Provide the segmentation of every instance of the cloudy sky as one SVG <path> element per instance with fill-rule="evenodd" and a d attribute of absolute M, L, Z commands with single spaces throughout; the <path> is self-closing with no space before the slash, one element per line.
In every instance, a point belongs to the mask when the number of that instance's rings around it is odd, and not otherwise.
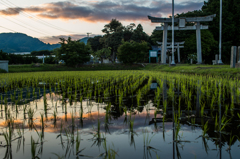
<path fill-rule="evenodd" d="M 79 39 L 86 36 L 87 31 L 93 34 L 90 36 L 98 35 L 102 35 L 101 31 L 105 24 L 109 23 L 111 19 L 115 18 L 122 22 L 124 26 L 133 23 L 137 24 L 141 23 L 143 25 L 144 31 L 150 35 L 157 24 L 151 24 L 147 17 L 149 15 L 157 17 L 167 17 L 171 14 L 172 0 L 0 0 L 0 18 L 1 22 L 0 27 L 0 32 L 20 32 L 38 38 L 47 43 L 57 43 L 60 36 L 61 37 L 66 37 L 70 36 L 74 39 Z M 204 0 L 175 0 L 175 13 L 180 13 L 189 11 L 198 10 L 202 7 Z"/>

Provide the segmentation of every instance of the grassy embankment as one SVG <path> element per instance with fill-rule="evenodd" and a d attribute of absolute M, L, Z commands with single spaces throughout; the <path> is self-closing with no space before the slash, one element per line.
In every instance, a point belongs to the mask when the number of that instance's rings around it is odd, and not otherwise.
<path fill-rule="evenodd" d="M 135 65 L 130 65 L 112 64 L 105 64 L 83 65 L 76 68 L 74 67 L 68 67 L 64 65 L 46 64 L 41 64 L 37 66 L 35 65 L 29 64 L 25 64 L 27 65 L 9 65 L 9 73 L 22 72 L 33 72 L 52 71 L 86 71 L 111 70 L 139 70 L 140 66 L 141 67 L 143 66 Z"/>
<path fill-rule="evenodd" d="M 169 67 L 169 65 L 154 65 L 150 64 L 143 68 L 143 69 L 155 71 L 170 72 L 176 73 L 193 74 L 205 75 L 220 76 L 224 77 L 226 76 L 240 79 L 240 69 L 238 68 L 230 68 L 230 65 L 192 65 L 186 64 L 178 65 L 175 67 Z"/>
<path fill-rule="evenodd" d="M 106 64 L 84 65 L 76 68 L 72 67 L 68 67 L 63 65 L 56 65 L 44 64 L 46 65 L 41 65 L 38 67 L 36 67 L 32 65 L 9 65 L 9 71 L 10 73 L 19 72 L 32 72 L 53 71 L 89 71 L 110 70 L 147 70 L 165 72 L 192 74 L 207 75 L 222 76 L 235 77 L 240 79 L 240 69 L 236 69 L 232 68 L 231 69 L 229 65 L 194 65 L 184 64 L 178 65 L 175 67 L 169 67 L 169 65 L 148 64 L 144 64 L 145 66 L 134 64 L 134 65 L 112 64 Z"/>

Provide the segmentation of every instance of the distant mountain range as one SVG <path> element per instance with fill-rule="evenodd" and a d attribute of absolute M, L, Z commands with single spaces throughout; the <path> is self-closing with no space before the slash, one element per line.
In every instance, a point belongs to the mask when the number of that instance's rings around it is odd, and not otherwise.
<path fill-rule="evenodd" d="M 83 43 L 87 44 L 87 42 L 89 38 L 90 37 L 85 37 L 81 39 L 80 42 L 85 42 Z"/>
<path fill-rule="evenodd" d="M 36 38 L 34 38 L 25 34 L 21 33 L 1 33 L 0 36 L 0 50 L 3 50 L 1 51 L 9 53 L 20 52 L 28 52 L 44 50 L 52 50 L 61 46 L 60 44 L 47 44 L 43 42 Z M 86 37 L 80 40 L 80 41 L 85 43 L 86 45 L 88 38 L 89 37 Z"/>

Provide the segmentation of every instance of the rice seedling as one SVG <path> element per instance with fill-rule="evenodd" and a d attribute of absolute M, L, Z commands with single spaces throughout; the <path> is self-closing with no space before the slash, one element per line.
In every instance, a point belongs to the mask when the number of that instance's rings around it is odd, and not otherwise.
<path fill-rule="evenodd" d="M 195 126 L 195 122 L 196 124 L 195 119 L 196 118 L 191 118 L 191 125 L 194 126 Z"/>
<path fill-rule="evenodd" d="M 228 147 L 226 150 L 227 151 L 230 153 L 232 144 L 233 144 L 233 141 L 235 136 L 232 136 L 232 132 L 231 132 L 229 140 Z"/>
<path fill-rule="evenodd" d="M 32 159 L 37 159 L 35 158 L 40 159 L 38 156 L 37 152 L 36 148 L 37 150 L 37 142 L 35 142 L 35 141 L 32 137 L 31 135 L 31 151 Z"/>
<path fill-rule="evenodd" d="M 32 120 L 35 112 L 35 110 L 31 108 L 29 108 L 28 111 L 28 117 L 31 121 Z"/>
<path fill-rule="evenodd" d="M 228 133 L 236 123 L 236 115 L 238 112 L 237 104 L 240 90 L 233 87 L 239 87 L 239 81 L 226 77 L 223 79 L 216 77 L 209 76 L 177 74 L 162 73 L 147 71 L 133 71 L 105 72 L 101 71 L 93 73 L 85 71 L 86 72 L 65 72 L 37 73 L 33 73 L 19 76 L 15 74 L 15 76 L 9 75 L 10 84 L 0 89 L 1 106 L 1 110 L 5 109 L 5 115 L 4 111 L 0 113 L 3 118 L 9 119 L 16 114 L 16 121 L 27 114 L 30 119 L 32 114 L 39 114 L 42 104 L 37 104 L 41 101 L 35 101 L 43 96 L 43 113 L 38 124 L 41 127 L 43 135 L 45 129 L 48 131 L 55 128 L 56 120 L 61 118 L 60 135 L 62 139 L 62 130 L 66 132 L 67 143 L 63 140 L 61 143 L 67 153 L 66 157 L 67 159 L 72 151 L 76 143 L 76 152 L 70 155 L 75 155 L 81 150 L 80 145 L 80 137 L 76 139 L 74 135 L 74 131 L 71 127 L 76 127 L 75 122 L 75 115 L 72 113 L 79 111 L 79 124 L 84 131 L 88 125 L 90 120 L 93 122 L 97 115 L 99 119 L 93 138 L 99 146 L 98 141 L 107 141 L 97 139 L 106 138 L 100 131 L 100 121 L 104 120 L 105 132 L 111 132 L 112 127 L 122 127 L 114 122 L 118 120 L 123 119 L 128 129 L 129 135 L 130 146 L 135 145 L 134 135 L 138 132 L 133 128 L 134 124 L 140 125 L 139 121 L 143 114 L 146 113 L 145 126 L 148 125 L 147 118 L 153 117 L 154 121 L 158 120 L 158 113 L 162 117 L 162 127 L 158 125 L 160 122 L 153 122 L 149 119 L 149 126 L 154 123 L 155 131 L 159 128 L 163 128 L 163 139 L 165 139 L 165 135 L 169 135 L 165 125 L 171 111 L 167 109 L 168 104 L 177 108 L 174 118 L 174 131 L 176 141 L 180 141 L 181 138 L 180 131 L 185 132 L 185 129 L 181 129 L 181 122 L 188 120 L 189 125 L 193 128 L 198 127 L 200 121 L 198 116 L 193 118 L 195 110 L 195 105 L 198 97 L 199 108 L 198 113 L 202 119 L 209 119 L 209 125 L 202 120 L 202 129 L 203 143 L 206 143 L 208 131 L 212 131 L 209 126 L 215 121 L 215 130 L 220 131 L 225 130 L 220 133 Z M 47 121 L 47 115 L 50 110 L 48 103 L 49 101 L 53 108 L 52 112 L 53 128 L 51 123 Z M 57 101 L 54 105 L 53 100 L 61 97 L 62 103 L 62 113 L 57 108 Z M 218 104 L 223 104 L 224 113 L 216 113 L 216 108 Z M 150 90 L 151 84 L 155 81 L 159 84 L 156 90 Z M 86 119 L 86 125 L 84 118 L 85 114 L 83 110 L 89 113 Z M 131 116 L 136 113 L 137 120 L 135 122 Z M 145 135 L 145 144 L 151 139 Z M 101 109 L 107 102 L 106 111 Z M 33 103 L 28 100 L 34 96 Z M 109 126 L 111 120 L 114 126 Z M 16 103 L 7 103 L 12 100 Z M 222 120 L 217 119 L 223 115 Z M 208 148 L 204 146 L 207 153 Z M 70 122 L 71 126 L 70 129 L 68 127 Z M 155 143 L 155 139 L 150 141 Z M 67 127 L 62 125 L 68 124 Z M 50 99 L 46 98 L 50 95 Z M 95 106 L 97 106 L 97 113 L 95 107 Z M 229 114 L 234 116 L 231 118 Z M 65 123 L 61 122 L 65 119 Z M 198 128 L 194 130 L 200 131 Z"/>
<path fill-rule="evenodd" d="M 128 110 L 126 106 L 123 108 L 123 110 L 125 114 L 126 117 L 127 115 L 127 110 Z"/>
<path fill-rule="evenodd" d="M 157 108 L 154 112 L 155 123 L 157 120 L 157 115 L 158 111 Z"/>
<path fill-rule="evenodd" d="M 188 96 L 188 100 L 191 101 L 192 96 L 192 92 L 190 91 L 189 90 Z"/>
<path fill-rule="evenodd" d="M 106 140 L 105 136 L 101 133 L 100 128 L 100 124 L 101 124 L 99 120 L 98 121 L 97 129 L 95 134 L 93 134 L 93 138 L 91 140 L 95 141 L 94 142 L 92 145 L 92 146 L 96 144 L 97 146 L 101 146 L 102 142 Z M 94 127 L 93 128 L 94 130 Z"/>
<path fill-rule="evenodd" d="M 73 112 L 71 114 L 71 121 L 72 133 L 74 132 L 75 124 L 75 118 Z"/>
<path fill-rule="evenodd" d="M 71 143 L 72 144 L 75 142 L 74 137 L 74 132 L 71 131 L 70 128 L 64 128 L 65 136 L 67 137 L 67 141 Z"/>
<path fill-rule="evenodd" d="M 47 100 L 45 92 L 44 95 L 44 99 L 43 97 L 44 105 L 44 111 L 46 115 L 47 113 Z M 44 88 L 45 88 L 45 87 L 44 86 Z"/>
<path fill-rule="evenodd" d="M 122 106 L 123 102 L 123 92 L 119 90 L 119 94 L 118 92 L 119 96 L 119 106 Z"/>
<path fill-rule="evenodd" d="M 38 137 L 40 140 L 41 146 L 43 144 L 44 134 L 43 132 L 39 132 L 36 128 L 37 127 L 33 126 L 34 129 L 38 136 Z M 36 143 L 38 144 L 38 139 Z"/>
<path fill-rule="evenodd" d="M 165 100 L 163 104 L 164 110 L 163 108 L 163 113 L 165 116 L 166 112 L 167 106 L 167 101 Z"/>
<path fill-rule="evenodd" d="M 175 135 L 174 133 L 175 137 L 175 139 L 177 142 L 179 138 L 180 140 L 180 136 L 179 133 L 181 128 L 180 121 L 178 118 L 178 114 L 174 114 L 174 119 L 173 123 L 174 121 L 175 131 Z"/>
<path fill-rule="evenodd" d="M 224 115 L 223 115 L 220 122 L 221 122 L 221 130 L 219 131 L 222 131 L 229 123 L 229 121 L 233 118 L 227 119 L 228 118 Z"/>
<path fill-rule="evenodd" d="M 227 116 L 228 115 L 229 105 L 225 105 L 225 110 L 224 114 Z"/>
<path fill-rule="evenodd" d="M 56 124 L 57 116 L 57 112 L 54 110 L 53 117 L 53 121 L 55 127 Z"/>
<path fill-rule="evenodd" d="M 138 135 L 137 134 L 134 130 L 133 128 L 134 124 L 134 119 L 131 118 L 131 114 L 130 116 L 129 119 L 130 117 L 129 122 L 129 129 L 130 141 L 130 145 L 134 145 L 134 148 L 136 148 L 135 144 L 134 135 Z"/>
<path fill-rule="evenodd" d="M 204 115 L 204 113 L 205 103 L 201 103 L 201 117 L 205 116 Z"/>
<path fill-rule="evenodd" d="M 152 138 L 156 135 L 154 134 L 150 139 L 149 135 L 149 131 L 148 133 L 147 129 L 143 130 L 142 129 L 143 139 L 144 155 L 142 155 L 146 158 L 149 158 L 149 155 L 151 158 L 151 152 L 153 152 L 157 154 L 157 150 L 158 152 L 159 150 L 151 146 L 150 145 Z"/>
<path fill-rule="evenodd" d="M 22 133 L 20 129 L 19 125 L 17 125 L 17 133 L 19 137 L 22 137 Z"/>
<path fill-rule="evenodd" d="M 40 115 L 41 117 L 40 121 L 41 123 L 41 127 L 42 135 L 44 138 L 44 130 L 45 126 L 44 121 L 44 114 L 42 113 Z"/>
<path fill-rule="evenodd" d="M 8 110 L 8 116 L 6 122 L 8 127 L 12 127 L 10 128 L 14 129 L 14 120 L 10 113 L 10 110 Z"/>
<path fill-rule="evenodd" d="M 65 109 L 64 110 L 66 115 L 67 113 L 67 103 L 65 103 Z"/>
<path fill-rule="evenodd" d="M 1 95 L 1 112 L 2 110 L 3 97 L 1 93 Z"/>
<path fill-rule="evenodd" d="M 114 144 L 112 144 L 112 147 L 114 148 L 107 147 L 106 140 L 105 140 L 103 144 L 104 153 L 102 153 L 99 155 L 97 156 L 99 157 L 103 157 L 105 159 L 115 159 L 116 157 L 116 155 L 118 155 L 114 147 Z"/>
<path fill-rule="evenodd" d="M 3 131 L 3 135 L 6 143 L 6 146 L 10 146 L 11 147 L 13 132 L 13 131 L 12 127 L 8 126 L 8 131 L 6 130 L 7 131 Z"/>
<path fill-rule="evenodd" d="M 214 109 L 215 97 L 216 96 L 212 96 L 212 98 L 210 108 L 211 110 Z"/>
<path fill-rule="evenodd" d="M 148 147 L 146 148 L 150 147 L 150 145 L 152 138 L 156 135 L 154 134 L 150 139 L 149 134 L 149 133 L 147 129 L 143 129 L 145 130 L 142 130 L 143 137 L 143 141 L 144 145 L 143 143 L 144 147 Z"/>
<path fill-rule="evenodd" d="M 240 114 L 238 112 L 237 114 L 238 118 L 240 118 Z"/>
<path fill-rule="evenodd" d="M 137 105 L 140 106 L 141 93 L 141 90 L 138 90 L 137 97 L 136 95 L 137 101 Z"/>
<path fill-rule="evenodd" d="M 202 135 L 198 137 L 208 138 L 208 135 L 206 135 L 207 131 L 209 130 L 208 125 L 208 120 L 203 126 L 203 128 Z"/>
<path fill-rule="evenodd" d="M 215 122 L 215 130 L 218 131 L 219 131 L 219 126 L 218 117 L 216 113 Z"/>

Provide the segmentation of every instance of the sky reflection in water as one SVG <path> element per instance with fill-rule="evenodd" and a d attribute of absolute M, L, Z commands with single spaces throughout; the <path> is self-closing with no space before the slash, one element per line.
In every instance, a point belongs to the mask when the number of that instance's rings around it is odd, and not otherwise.
<path fill-rule="evenodd" d="M 160 122 L 153 124 L 148 123 L 154 118 L 154 108 L 151 100 L 141 113 L 135 109 L 128 113 L 127 116 L 123 115 L 119 117 L 115 117 L 112 111 L 108 116 L 108 124 L 106 124 L 106 116 L 105 111 L 106 104 L 98 104 L 94 102 L 91 103 L 92 107 L 90 110 L 88 101 L 83 101 L 83 111 L 81 119 L 80 103 L 70 106 L 67 102 L 67 114 L 63 111 L 59 96 L 53 96 L 53 104 L 48 94 L 48 106 L 49 108 L 47 116 L 44 120 L 45 124 L 43 144 L 42 149 L 42 153 L 38 155 L 41 158 L 58 158 L 53 153 L 57 154 L 61 157 L 70 158 L 76 158 L 76 150 L 75 152 L 76 143 L 70 143 L 65 135 L 64 130 L 72 131 L 72 113 L 74 117 L 74 134 L 76 139 L 77 134 L 76 131 L 78 130 L 82 140 L 81 139 L 80 149 L 87 148 L 80 154 L 96 157 L 105 152 L 103 148 L 104 142 L 94 144 L 93 136 L 96 132 L 98 125 L 98 119 L 100 122 L 100 131 L 106 138 L 107 146 L 115 150 L 118 154 L 117 158 L 156 158 L 156 154 L 161 158 L 174 158 L 194 158 L 201 159 L 212 158 L 216 159 L 221 158 L 238 158 L 239 150 L 239 141 L 235 142 L 231 149 L 230 153 L 226 151 L 229 145 L 225 144 L 222 148 L 222 157 L 220 154 L 220 150 L 211 139 L 198 138 L 202 133 L 202 128 L 198 127 L 193 127 L 186 124 L 181 125 L 181 129 L 179 133 L 181 142 L 177 143 L 173 141 L 173 124 L 170 120 L 164 123 Z M 8 158 L 15 158 L 22 159 L 31 158 L 31 135 L 34 139 L 34 140 L 39 142 L 37 134 L 34 129 L 30 130 L 28 124 L 28 119 L 24 120 L 23 111 L 19 111 L 15 121 L 15 125 L 25 123 L 24 130 L 24 139 L 14 140 L 10 151 L 5 147 L 0 147 L 0 158 L 4 158 L 6 156 L 6 152 L 12 152 Z M 34 108 L 37 103 L 37 111 L 34 115 L 34 124 L 36 129 L 41 133 L 41 121 L 40 112 L 43 112 L 44 108 L 43 99 L 41 99 L 30 103 Z M 149 145 L 152 149 L 145 148 L 143 144 L 144 137 L 143 130 L 148 130 L 149 138 L 153 137 Z M 53 113 L 54 106 L 57 101 L 57 119 L 54 125 Z M 5 127 L 6 123 L 4 113 L 1 113 L 0 127 Z M 129 124 L 130 118 L 134 120 L 133 130 L 131 131 Z M 61 122 L 62 124 L 62 142 L 60 137 L 58 137 L 61 131 Z M 0 137 L 0 141 L 5 142 L 2 134 Z M 41 144 L 37 144 L 37 151 L 41 148 Z M 157 118 L 162 118 L 161 114 L 157 114 Z M 173 143 L 175 148 L 175 153 L 173 150 Z M 204 139 L 206 144 L 204 146 Z"/>

